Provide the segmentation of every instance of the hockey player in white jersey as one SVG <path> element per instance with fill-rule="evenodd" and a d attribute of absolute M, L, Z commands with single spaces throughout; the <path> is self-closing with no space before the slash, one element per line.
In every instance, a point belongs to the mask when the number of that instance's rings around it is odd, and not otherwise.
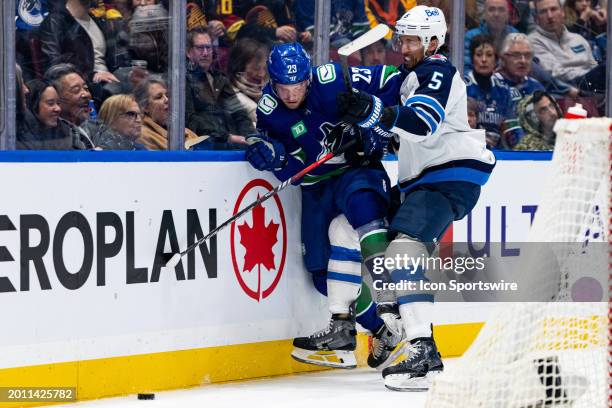
<path fill-rule="evenodd" d="M 344 121 L 368 128 L 377 125 L 395 134 L 399 142 L 398 159 L 398 183 L 402 196 L 401 205 L 387 230 L 381 229 L 361 238 L 362 248 L 365 240 L 381 242 L 391 237 L 395 237 L 386 248 L 364 257 L 365 264 L 380 289 L 384 284 L 433 280 L 435 271 L 427 270 L 416 264 L 396 266 L 377 274 L 374 265 L 379 263 L 381 257 L 396 259 L 396 255 L 417 259 L 431 255 L 444 232 L 453 221 L 463 218 L 476 204 L 482 185 L 487 181 L 495 163 L 495 156 L 486 148 L 484 130 L 472 130 L 468 125 L 466 87 L 459 72 L 444 56 L 436 53 L 444 43 L 447 29 L 443 12 L 436 7 L 416 6 L 399 19 L 395 29 L 395 44 L 405 59 L 400 69 L 406 77 L 401 88 L 397 106 L 382 108 L 375 96 L 356 90 L 339 95 L 339 111 Z M 395 325 L 398 332 L 404 329 L 408 342 L 406 359 L 383 370 L 385 385 L 390 389 L 402 391 L 427 390 L 432 376 L 444 369 L 433 337 L 430 313 L 433 305 L 433 293 L 421 291 L 377 289 L 378 313 L 389 326 Z M 382 138 L 378 141 L 383 144 L 389 141 Z"/>

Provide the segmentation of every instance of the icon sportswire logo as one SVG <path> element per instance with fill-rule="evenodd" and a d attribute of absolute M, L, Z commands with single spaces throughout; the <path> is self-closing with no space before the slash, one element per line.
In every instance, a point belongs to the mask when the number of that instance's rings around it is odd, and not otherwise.
<path fill-rule="evenodd" d="M 230 240 L 232 263 L 237 280 L 246 295 L 259 302 L 271 295 L 280 281 L 285 264 L 287 248 L 287 230 L 283 207 L 279 197 L 275 196 L 261 205 L 254 208 L 251 212 L 232 224 L 230 234 Z M 269 191 L 274 188 L 270 183 L 262 179 L 255 179 L 248 183 L 240 193 L 233 210 L 234 214 Z"/>

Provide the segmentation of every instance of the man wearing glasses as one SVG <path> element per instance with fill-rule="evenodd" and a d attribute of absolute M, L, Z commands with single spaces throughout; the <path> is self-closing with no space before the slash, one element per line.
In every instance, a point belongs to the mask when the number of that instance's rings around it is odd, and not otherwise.
<path fill-rule="evenodd" d="M 228 78 L 223 73 L 212 68 L 214 52 L 211 36 L 203 29 L 194 29 L 188 33 L 187 42 L 187 52 L 188 62 L 187 66 L 186 107 L 186 126 L 200 136 L 210 136 L 210 140 L 206 144 L 206 148 L 216 150 L 239 149 L 246 147 L 243 137 L 256 132 L 246 110 L 242 107 Z"/>
<path fill-rule="evenodd" d="M 520 100 L 536 91 L 544 91 L 544 86 L 537 80 L 529 76 L 531 70 L 533 55 L 531 47 L 526 35 L 519 33 L 511 33 L 506 38 L 503 43 L 501 50 L 501 62 L 499 72 L 495 73 L 492 78 L 494 86 L 504 87 L 508 88 L 510 92 L 512 105 L 510 111 L 510 115 L 502 125 L 501 147 L 508 149 L 513 149 L 525 133 L 518 123 L 518 116 L 517 107 Z"/>

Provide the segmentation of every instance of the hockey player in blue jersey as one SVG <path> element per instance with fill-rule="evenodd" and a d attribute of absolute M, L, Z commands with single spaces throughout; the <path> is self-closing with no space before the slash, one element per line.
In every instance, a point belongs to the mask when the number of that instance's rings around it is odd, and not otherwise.
<path fill-rule="evenodd" d="M 247 159 L 256 169 L 273 171 L 280 180 L 287 179 L 318 159 L 355 138 L 362 140 L 363 156 L 354 151 L 339 156 L 318 167 L 302 179 L 302 242 L 306 269 L 312 273 L 315 286 L 321 293 L 329 296 L 329 304 L 332 315 L 329 325 L 311 336 L 295 338 L 292 356 L 302 362 L 342 368 L 356 367 L 354 352 L 356 344 L 355 320 L 374 334 L 374 348 L 367 362 L 373 367 L 382 368 L 393 356 L 393 352 L 402 337 L 390 333 L 377 315 L 367 287 L 362 285 L 361 270 L 361 254 L 358 241 L 352 238 L 352 228 L 363 231 L 372 231 L 386 224 L 390 187 L 388 178 L 379 159 L 375 141 L 391 135 L 375 127 L 360 133 L 359 128 L 341 123 L 336 107 L 336 95 L 345 88 L 342 70 L 338 64 L 327 64 L 312 68 L 307 52 L 297 43 L 273 46 L 268 62 L 270 81 L 264 90 L 257 109 L 257 127 L 259 134 L 248 137 Z M 354 87 L 378 95 L 383 102 L 392 103 L 396 100 L 401 80 L 397 68 L 386 66 L 352 68 L 351 81 Z M 355 313 L 350 308 L 358 297 Z"/>
<path fill-rule="evenodd" d="M 396 45 L 405 59 L 400 69 L 407 75 L 401 87 L 399 105 L 376 109 L 380 104 L 376 97 L 359 90 L 341 93 L 338 98 L 343 120 L 366 128 L 378 126 L 397 135 L 399 140 L 398 161 L 398 183 L 402 197 L 401 205 L 390 224 L 390 235 L 383 229 L 366 236 L 360 236 L 361 241 L 374 240 L 381 242 L 395 235 L 388 247 L 364 256 L 366 265 L 371 272 L 378 272 L 372 267 L 383 259 L 407 259 L 408 263 L 383 270 L 381 274 L 373 273 L 373 279 L 378 281 L 377 289 L 378 312 L 390 328 L 396 325 L 396 331 L 405 330 L 407 341 L 407 359 L 383 369 L 384 385 L 393 390 L 426 390 L 429 386 L 431 376 L 443 370 L 443 365 L 433 337 L 431 321 L 431 309 L 433 305 L 433 293 L 409 289 L 406 284 L 402 289 L 384 290 L 384 284 L 434 280 L 436 271 L 428 270 L 410 261 L 429 256 L 452 221 L 462 219 L 476 204 L 482 186 L 487 180 L 495 164 L 494 155 L 486 149 L 484 130 L 470 129 L 467 118 L 467 100 L 465 84 L 456 68 L 443 56 L 435 54 L 445 39 L 447 29 L 443 12 L 435 7 L 417 6 L 405 14 L 397 23 L 395 29 Z"/>

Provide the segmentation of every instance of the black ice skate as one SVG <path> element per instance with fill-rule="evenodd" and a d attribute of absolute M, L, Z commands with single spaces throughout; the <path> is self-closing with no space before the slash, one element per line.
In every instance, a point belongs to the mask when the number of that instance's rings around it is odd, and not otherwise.
<path fill-rule="evenodd" d="M 356 333 L 354 316 L 343 317 L 333 314 L 326 328 L 315 333 L 308 337 L 299 337 L 294 339 L 293 344 L 294 348 L 291 354 L 294 359 L 300 362 L 328 367 L 349 369 L 356 368 L 356 360 L 354 351 L 356 347 Z"/>
<path fill-rule="evenodd" d="M 378 370 L 382 370 L 394 362 L 403 352 L 405 341 L 403 334 L 399 335 L 383 324 L 377 332 L 373 334 L 372 339 L 371 347 L 367 362 L 370 367 Z"/>
<path fill-rule="evenodd" d="M 401 321 L 397 304 L 387 303 L 378 303 L 376 307 L 377 314 L 383 319 L 384 325 L 371 337 L 370 351 L 367 362 L 369 366 L 378 370 L 382 370 L 397 360 L 398 358 L 405 359 L 406 357 L 402 355 L 405 343 L 404 332 Z"/>
<path fill-rule="evenodd" d="M 386 388 L 396 391 L 425 391 L 429 388 L 433 376 L 443 371 L 443 365 L 434 340 L 430 337 L 417 338 L 407 343 L 405 348 L 408 355 L 406 359 L 395 365 L 388 367 L 383 370 L 383 376 Z"/>

